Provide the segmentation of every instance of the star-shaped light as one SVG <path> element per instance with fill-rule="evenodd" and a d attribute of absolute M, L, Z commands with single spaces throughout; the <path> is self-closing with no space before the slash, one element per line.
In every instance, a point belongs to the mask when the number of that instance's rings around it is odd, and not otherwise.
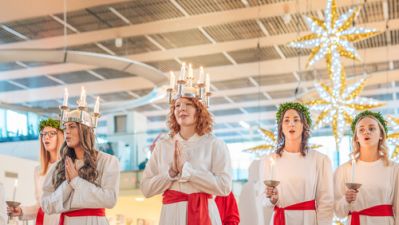
<path fill-rule="evenodd" d="M 351 9 L 339 17 L 337 11 L 336 0 L 328 0 L 326 9 L 325 10 L 325 20 L 313 17 L 304 17 L 309 28 L 312 33 L 304 36 L 288 44 L 288 46 L 298 48 L 312 49 L 308 61 L 307 66 L 312 65 L 324 57 L 327 63 L 329 74 L 334 86 L 334 95 L 337 95 L 339 90 L 343 84 L 340 81 L 342 66 L 340 60 L 341 56 L 354 60 L 360 59 L 360 57 L 352 43 L 365 39 L 378 34 L 378 32 L 374 29 L 352 27 L 354 21 L 360 11 L 361 7 L 359 6 Z"/>
<path fill-rule="evenodd" d="M 388 135 L 387 139 L 388 143 L 394 146 L 394 148 L 391 154 L 391 159 L 397 161 L 399 160 L 399 118 L 396 118 L 392 116 L 388 116 L 387 119 L 388 124 L 392 129 L 395 132 L 388 134 Z"/>
<path fill-rule="evenodd" d="M 314 129 L 320 128 L 331 123 L 333 133 L 336 143 L 340 143 L 340 142 L 345 130 L 345 125 L 350 124 L 357 111 L 361 111 L 382 106 L 384 103 L 369 98 L 359 97 L 359 95 L 363 89 L 367 78 L 360 79 L 360 80 L 347 88 L 344 70 L 341 79 L 343 86 L 338 90 L 338 94 L 334 95 L 332 88 L 324 83 L 315 83 L 315 88 L 321 98 L 303 103 L 309 106 L 312 111 L 320 112 L 314 124 Z"/>
<path fill-rule="evenodd" d="M 263 135 L 265 138 L 265 144 L 260 145 L 253 147 L 244 150 L 245 152 L 254 153 L 260 156 L 269 152 L 276 150 L 278 146 L 277 143 L 277 137 L 276 139 L 277 134 L 269 130 L 263 128 L 259 128 L 259 130 Z M 311 144 L 310 143 L 310 148 L 312 149 L 316 149 L 321 147 L 321 145 Z"/>

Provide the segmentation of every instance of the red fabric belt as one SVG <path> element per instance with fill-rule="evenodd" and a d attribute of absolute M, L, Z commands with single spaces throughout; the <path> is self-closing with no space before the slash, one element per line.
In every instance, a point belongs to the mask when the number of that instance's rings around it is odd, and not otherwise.
<path fill-rule="evenodd" d="M 101 217 L 105 216 L 105 209 L 103 208 L 94 208 L 92 209 L 81 209 L 62 213 L 61 212 L 59 225 L 64 225 L 64 220 L 65 216 L 71 217 L 75 217 L 92 216 L 96 216 Z"/>
<path fill-rule="evenodd" d="M 173 190 L 168 190 L 163 193 L 163 204 L 169 204 L 186 201 L 188 202 L 187 207 L 187 225 L 212 225 L 209 215 L 208 206 L 208 199 L 212 197 L 210 194 L 204 193 L 196 193 L 188 194 Z"/>
<path fill-rule="evenodd" d="M 393 210 L 392 205 L 379 205 L 364 209 L 360 211 L 353 211 L 348 214 L 351 215 L 351 225 L 360 225 L 360 215 L 369 216 L 393 216 Z"/>
<path fill-rule="evenodd" d="M 40 209 L 39 207 L 36 218 L 36 223 L 34 224 L 39 225 L 43 225 L 44 221 L 44 213 L 41 207 Z"/>
<path fill-rule="evenodd" d="M 275 206 L 274 211 L 274 225 L 285 225 L 285 210 L 316 210 L 316 204 L 315 200 L 310 200 L 312 201 L 308 201 L 295 204 L 282 208 Z"/>

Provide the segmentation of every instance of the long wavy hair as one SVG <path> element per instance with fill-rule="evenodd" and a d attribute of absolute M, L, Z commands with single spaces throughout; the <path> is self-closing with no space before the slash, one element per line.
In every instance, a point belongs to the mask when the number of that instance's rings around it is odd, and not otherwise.
<path fill-rule="evenodd" d="M 358 126 L 357 126 L 362 119 L 366 118 L 370 118 L 376 121 L 380 130 L 381 138 L 383 139 L 379 140 L 378 147 L 378 151 L 380 158 L 384 161 L 384 165 L 387 166 L 391 163 L 390 162 L 388 155 L 388 148 L 386 143 L 386 139 L 387 135 L 383 126 L 380 121 L 372 116 L 368 115 L 369 116 L 365 116 L 358 120 L 355 126 L 355 128 L 352 140 L 352 146 L 353 152 L 351 153 L 355 158 L 357 161 L 360 157 L 360 144 L 358 140 L 357 134 Z"/>
<path fill-rule="evenodd" d="M 195 130 L 197 134 L 201 136 L 212 132 L 213 122 L 212 116 L 211 115 L 208 110 L 198 99 L 194 98 L 186 98 L 191 101 L 196 109 L 195 117 L 196 123 L 196 125 Z M 168 122 L 167 124 L 170 130 L 170 136 L 172 137 L 176 135 L 180 130 L 180 126 L 177 122 L 176 118 L 174 114 L 175 108 L 175 99 L 170 105 L 170 110 L 168 116 Z"/>
<path fill-rule="evenodd" d="M 98 152 L 95 148 L 95 137 L 93 129 L 85 125 L 78 123 L 77 122 L 79 137 L 81 146 L 84 151 L 84 164 L 78 171 L 79 177 L 80 177 L 96 185 L 96 180 L 98 176 L 97 167 L 97 156 Z M 68 147 L 65 140 L 61 148 L 61 159 L 56 166 L 56 168 L 52 178 L 52 182 L 55 188 L 58 188 L 66 179 L 65 162 L 67 155 L 71 158 L 74 163 L 77 158 L 75 152 L 73 148 Z"/>
<path fill-rule="evenodd" d="M 310 136 L 311 132 L 310 127 L 305 116 L 302 112 L 292 109 L 294 110 L 298 113 L 302 124 L 303 124 L 303 128 L 301 141 L 300 148 L 300 152 L 302 156 L 306 156 L 307 153 L 309 149 L 308 143 Z M 288 109 L 281 114 L 278 125 L 278 134 L 277 145 L 276 154 L 280 156 L 281 158 L 282 154 L 283 149 L 284 151 L 285 145 L 285 137 L 282 128 L 283 119 L 285 114 L 289 109 Z"/>
<path fill-rule="evenodd" d="M 40 175 L 43 176 L 47 173 L 51 158 L 50 153 L 50 152 L 45 149 L 43 142 L 42 135 L 39 135 L 40 147 Z M 57 141 L 57 148 L 56 146 L 57 159 L 58 161 L 59 153 L 59 152 L 64 140 L 64 136 L 62 131 L 56 128 L 55 128 L 57 131 L 57 137 L 56 135 Z"/>

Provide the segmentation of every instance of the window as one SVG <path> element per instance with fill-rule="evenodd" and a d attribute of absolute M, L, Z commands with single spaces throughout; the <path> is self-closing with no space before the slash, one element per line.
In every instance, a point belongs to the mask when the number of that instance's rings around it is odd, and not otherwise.
<path fill-rule="evenodd" d="M 26 113 L 21 113 L 9 110 L 6 111 L 7 123 L 6 125 L 7 129 L 7 136 L 14 137 L 23 135 L 27 135 L 27 117 Z"/>
<path fill-rule="evenodd" d="M 127 116 L 125 115 L 119 115 L 114 117 L 114 132 L 117 133 L 122 133 L 127 132 L 126 126 L 127 122 Z"/>

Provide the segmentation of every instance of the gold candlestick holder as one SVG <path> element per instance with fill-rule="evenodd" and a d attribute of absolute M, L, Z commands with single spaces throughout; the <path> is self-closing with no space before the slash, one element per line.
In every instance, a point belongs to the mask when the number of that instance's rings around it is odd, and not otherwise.
<path fill-rule="evenodd" d="M 265 180 L 264 183 L 266 186 L 275 188 L 276 187 L 280 184 L 280 181 L 274 180 Z"/>
<path fill-rule="evenodd" d="M 362 184 L 358 183 L 357 183 L 348 182 L 346 183 L 345 184 L 348 189 L 352 189 L 356 191 L 360 188 Z"/>

